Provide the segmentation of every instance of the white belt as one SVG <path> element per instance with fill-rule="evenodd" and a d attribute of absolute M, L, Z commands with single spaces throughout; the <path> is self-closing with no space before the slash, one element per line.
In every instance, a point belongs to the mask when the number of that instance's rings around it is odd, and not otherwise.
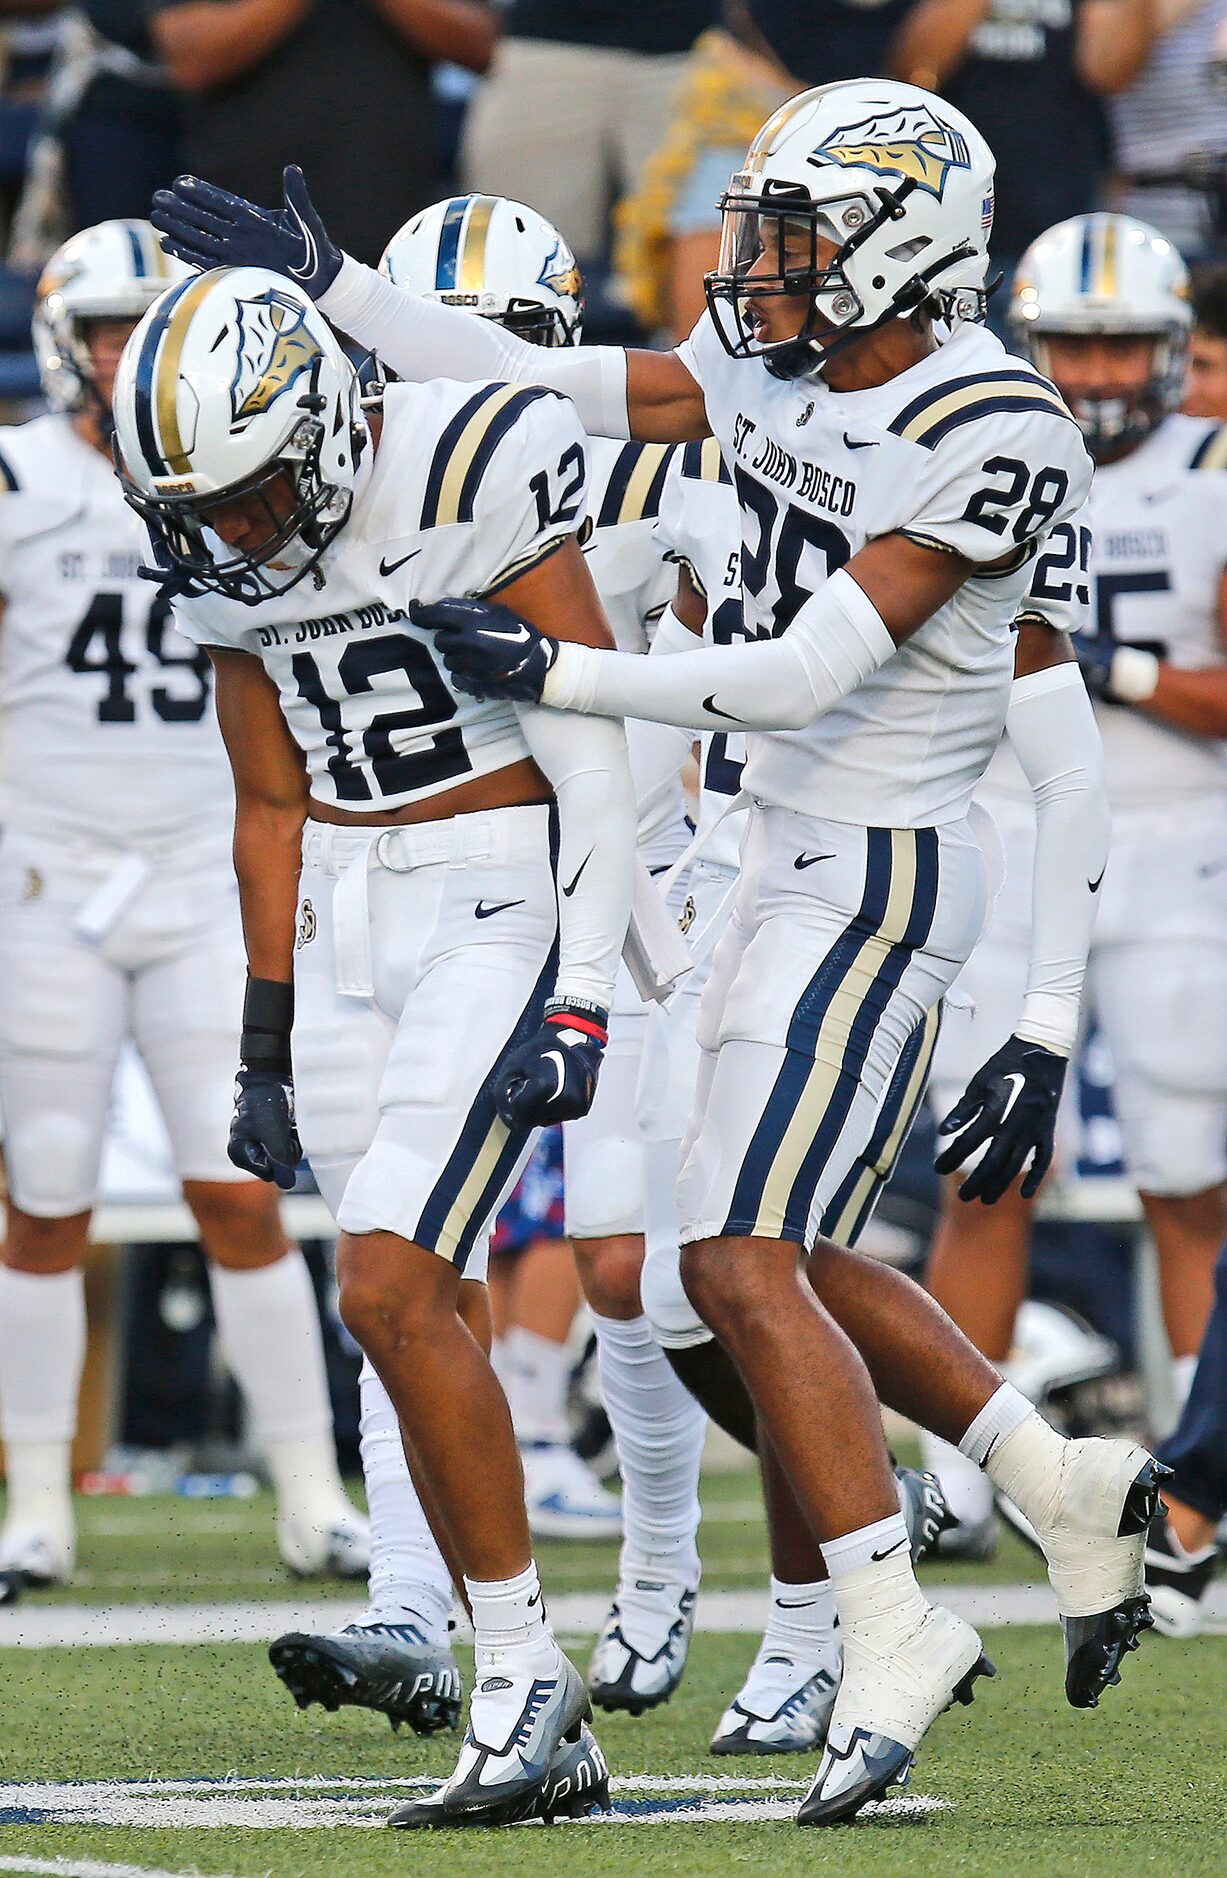
<path fill-rule="evenodd" d="M 133 853 L 126 855 L 110 868 L 99 885 L 78 910 L 73 920 L 73 927 L 79 937 L 95 945 L 101 944 L 133 903 L 146 884 L 153 870 L 152 859 L 142 854 Z"/>

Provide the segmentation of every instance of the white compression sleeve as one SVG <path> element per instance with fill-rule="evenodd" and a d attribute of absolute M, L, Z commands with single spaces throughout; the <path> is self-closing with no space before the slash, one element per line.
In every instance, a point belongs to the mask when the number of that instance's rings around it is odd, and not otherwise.
<path fill-rule="evenodd" d="M 569 644 L 562 645 L 546 681 L 542 702 L 563 708 L 611 716 L 638 717 L 700 729 L 802 729 L 854 689 L 897 650 L 875 606 L 846 570 L 840 569 L 802 605 L 783 637 L 742 646 L 704 647 L 663 659 L 605 652 Z"/>
<path fill-rule="evenodd" d="M 1110 831 L 1101 737 L 1078 667 L 1070 661 L 1015 680 L 1007 713 L 1007 733 L 1033 791 L 1036 811 L 1036 842 L 1032 894 L 1032 935 L 1027 987 L 1017 1034 L 1068 1056 L 1076 1037 L 1082 987 L 1097 905 L 1095 896 L 1108 858 Z"/>
<path fill-rule="evenodd" d="M 622 727 L 596 719 L 583 720 L 539 707 L 519 706 L 520 720 L 533 758 L 553 786 L 558 805 L 560 953 L 554 996 L 592 1002 L 609 1010 L 615 977 L 630 918 L 636 829 L 635 802 Z"/>
<path fill-rule="evenodd" d="M 684 807 L 681 773 L 694 741 L 688 731 L 674 726 L 632 717 L 626 724 L 627 743 L 638 813 L 640 846 L 645 849 L 681 823 Z M 659 657 L 696 648 L 700 643 L 696 635 L 682 623 L 670 605 L 659 619 L 648 657 Z"/>
<path fill-rule="evenodd" d="M 592 435 L 629 439 L 626 352 L 620 347 L 550 348 L 533 345 L 502 328 L 497 322 L 431 301 L 396 285 L 375 270 L 346 256 L 338 275 L 318 303 L 331 323 L 369 349 L 401 378 L 415 382 L 441 377 L 466 381 L 493 380 L 541 385 L 557 390 L 573 400 L 584 428 Z"/>

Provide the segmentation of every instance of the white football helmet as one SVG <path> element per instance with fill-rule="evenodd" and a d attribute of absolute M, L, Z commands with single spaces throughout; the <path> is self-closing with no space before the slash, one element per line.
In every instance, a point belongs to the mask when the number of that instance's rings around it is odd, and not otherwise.
<path fill-rule="evenodd" d="M 151 224 L 136 220 L 110 220 L 75 233 L 48 260 L 38 282 L 32 325 L 33 345 L 44 395 L 53 410 L 81 409 L 93 387 L 93 369 L 85 326 L 92 318 L 139 318 L 169 285 L 189 275 L 185 264 L 165 252 Z"/>
<path fill-rule="evenodd" d="M 464 195 L 438 202 L 410 219 L 387 243 L 379 268 L 390 280 L 423 296 L 489 318 L 533 343 L 554 347 L 578 344 L 583 314 L 583 282 L 573 253 L 559 232 L 535 210 L 511 199 L 486 195 Z"/>
<path fill-rule="evenodd" d="M 721 201 L 723 220 L 719 262 L 705 282 L 709 307 L 725 349 L 734 357 L 763 357 L 778 376 L 795 377 L 819 369 L 826 354 L 929 302 L 960 296 L 960 317 L 982 293 L 993 210 L 994 155 L 972 122 L 946 101 L 917 87 L 889 80 L 860 79 L 819 86 L 788 100 L 764 125 Z M 759 338 L 751 297 L 808 295 L 811 311 L 795 340 L 769 343 Z M 784 229 L 808 231 L 809 261 L 800 266 L 785 256 Z M 834 243 L 837 251 L 822 265 L 818 261 L 817 240 Z"/>
<path fill-rule="evenodd" d="M 113 403 L 119 464 L 127 498 L 147 522 L 159 566 L 179 592 L 217 592 L 251 605 L 287 590 L 316 567 L 321 555 L 349 517 L 360 459 L 369 442 L 355 371 L 324 318 L 297 285 L 262 268 L 223 268 L 190 277 L 164 295 L 145 315 L 124 350 L 116 377 Z M 268 526 L 247 548 L 228 548 L 210 522 L 220 508 L 240 502 Z"/>
<path fill-rule="evenodd" d="M 1018 265 L 1008 318 L 1017 344 L 1046 376 L 1052 377 L 1047 339 L 1051 335 L 1132 335 L 1153 338 L 1151 375 L 1139 396 L 1071 400 L 1071 410 L 1081 425 L 1091 454 L 1098 456 L 1138 442 L 1181 401 L 1185 353 L 1193 317 L 1188 270 L 1172 243 L 1148 225 L 1125 215 L 1101 212 L 1071 218 L 1048 229 L 1031 244 Z"/>

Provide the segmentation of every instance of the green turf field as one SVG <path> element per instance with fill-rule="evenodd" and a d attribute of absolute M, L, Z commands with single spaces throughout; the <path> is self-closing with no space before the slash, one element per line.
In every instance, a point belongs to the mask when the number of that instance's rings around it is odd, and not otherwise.
<path fill-rule="evenodd" d="M 1136 1871 L 1227 1874 L 1227 1636 L 1178 1645 L 1149 1640 L 1098 1712 L 1075 1715 L 1061 1697 L 1060 1641 L 1056 1628 L 996 1628 L 985 1637 L 1000 1674 L 973 1706 L 936 1723 L 913 1778 L 911 1815 L 803 1835 L 785 1817 L 745 1818 L 748 1808 L 786 1813 L 799 1795 L 798 1783 L 814 1770 L 812 1760 L 712 1760 L 706 1738 L 755 1649 L 752 1635 L 699 1635 L 684 1688 L 667 1708 L 639 1719 L 600 1717 L 599 1731 L 618 1784 L 615 1822 L 411 1838 L 376 1826 L 415 1777 L 443 1774 L 455 1749 L 452 1736 L 423 1743 L 362 1712 L 296 1711 L 256 1644 L 0 1650 L 4 1719 L 0 1793 L 0 1869 L 95 1878 L 197 1873 L 247 1878 L 383 1878 L 383 1874 L 621 1874 L 792 1873 L 1058 1878 Z M 88 1604 L 293 1597 L 295 1589 L 267 1565 L 268 1503 L 192 1503 L 95 1501 L 83 1509 L 82 1580 L 70 1598 Z M 748 1477 L 732 1474 L 707 1482 L 706 1584 L 715 1589 L 753 1585 L 762 1567 L 755 1491 Z M 546 1589 L 606 1590 L 611 1555 L 605 1547 L 541 1547 Z M 1028 1556 L 1008 1549 L 991 1573 L 964 1567 L 958 1578 L 1017 1582 L 1034 1576 Z M 703 1808 L 701 1824 L 674 1818 L 677 1807 Z"/>

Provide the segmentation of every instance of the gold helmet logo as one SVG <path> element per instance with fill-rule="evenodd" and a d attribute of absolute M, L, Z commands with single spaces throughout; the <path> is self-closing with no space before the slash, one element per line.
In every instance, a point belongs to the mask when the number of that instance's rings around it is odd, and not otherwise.
<path fill-rule="evenodd" d="M 323 356 L 320 342 L 306 324 L 306 309 L 293 297 L 275 288 L 253 298 L 236 302 L 237 348 L 235 374 L 230 387 L 232 421 L 234 428 L 263 413 Z"/>
<path fill-rule="evenodd" d="M 578 298 L 582 289 L 582 276 L 573 256 L 563 246 L 561 240 L 557 240 L 541 271 L 537 284 L 546 287 L 560 297 Z"/>
<path fill-rule="evenodd" d="M 816 165 L 867 169 L 877 176 L 910 180 L 940 200 L 951 170 L 971 168 L 967 139 L 925 107 L 910 107 L 875 116 L 833 131 L 808 159 Z"/>

